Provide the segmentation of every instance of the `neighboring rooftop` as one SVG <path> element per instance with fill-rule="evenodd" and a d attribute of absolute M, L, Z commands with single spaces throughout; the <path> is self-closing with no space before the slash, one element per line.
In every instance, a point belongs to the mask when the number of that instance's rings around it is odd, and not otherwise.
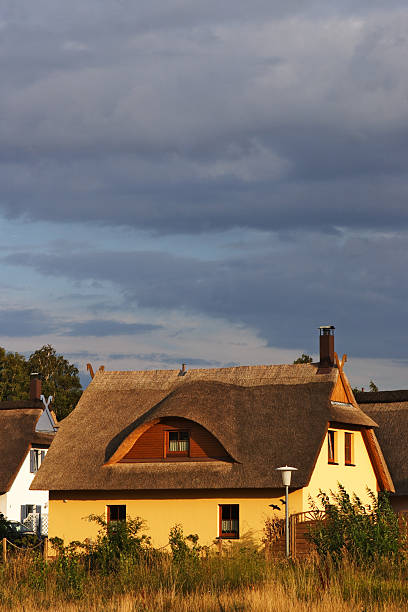
<path fill-rule="evenodd" d="M 376 434 L 394 483 L 396 495 L 408 495 L 408 390 L 397 390 L 393 391 L 363 392 L 356 393 L 356 398 L 364 412 L 378 423 L 379 427 Z"/>
<path fill-rule="evenodd" d="M 26 401 L 14 402 L 8 401 L 4 402 L 0 402 L 0 493 L 7 492 L 10 488 L 31 445 L 40 445 L 49 446 L 54 438 L 54 434 L 40 432 L 36 431 L 36 426 L 44 411 L 44 404 L 39 400 L 28 400 Z"/>

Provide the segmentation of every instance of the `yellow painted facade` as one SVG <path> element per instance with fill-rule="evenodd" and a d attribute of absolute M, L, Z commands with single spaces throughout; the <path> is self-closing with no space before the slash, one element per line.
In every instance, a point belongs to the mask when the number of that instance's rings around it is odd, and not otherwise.
<path fill-rule="evenodd" d="M 49 511 L 49 537 L 61 537 L 66 544 L 73 540 L 94 539 L 97 533 L 97 525 L 86 519 L 91 513 L 106 517 L 107 505 L 125 504 L 128 517 L 141 517 L 146 523 L 146 533 L 151 536 L 153 545 L 158 548 L 167 545 L 169 530 L 176 524 L 181 524 L 185 534 L 198 533 L 201 544 L 209 545 L 219 536 L 219 504 L 239 504 L 240 537 L 250 532 L 257 540 L 261 539 L 266 518 L 276 513 L 269 504 L 283 505 L 279 502 L 284 496 L 284 489 L 255 489 L 237 490 L 224 490 L 190 491 L 181 490 L 177 491 L 75 492 L 50 492 Z M 310 509 L 309 495 L 316 500 L 320 489 L 327 492 L 337 488 L 337 482 L 343 484 L 350 493 L 354 492 L 368 504 L 367 487 L 377 492 L 377 481 L 360 431 L 336 428 L 337 449 L 336 464 L 328 464 L 328 446 L 327 433 L 321 448 L 309 485 L 302 489 L 290 491 L 290 513 L 304 512 Z M 354 454 L 354 465 L 345 465 L 344 434 L 347 430 L 353 434 Z M 278 515 L 283 516 L 283 508 Z"/>
<path fill-rule="evenodd" d="M 201 544 L 209 545 L 219 536 L 219 504 L 239 504 L 240 537 L 249 532 L 260 541 L 266 518 L 274 513 L 269 504 L 280 504 L 280 500 L 284 495 L 284 489 L 263 489 L 259 490 L 180 491 L 171 493 L 158 491 L 106 492 L 57 492 L 50 493 L 49 510 L 49 537 L 60 536 L 66 544 L 73 540 L 83 540 L 87 538 L 95 538 L 98 530 L 97 525 L 86 519 L 91 514 L 103 515 L 106 519 L 107 505 L 116 504 L 125 504 L 128 517 L 141 517 L 146 523 L 146 534 L 151 536 L 154 547 L 161 547 L 167 545 L 170 528 L 176 524 L 181 524 L 186 535 L 191 533 L 199 535 Z M 301 512 L 302 497 L 301 490 L 291 492 L 291 508 L 293 512 Z"/>
<path fill-rule="evenodd" d="M 349 429 L 328 428 L 336 433 L 336 464 L 328 464 L 328 433 L 326 435 L 308 486 L 302 489 L 302 500 L 303 512 L 310 509 L 309 496 L 316 501 L 320 489 L 328 494 L 332 490 L 337 490 L 337 483 L 341 483 L 349 493 L 356 493 L 364 503 L 369 504 L 370 500 L 367 491 L 367 487 L 376 494 L 378 489 L 376 476 L 362 436 L 361 431 Z M 353 437 L 353 465 L 345 465 L 345 432 L 350 432 Z"/>

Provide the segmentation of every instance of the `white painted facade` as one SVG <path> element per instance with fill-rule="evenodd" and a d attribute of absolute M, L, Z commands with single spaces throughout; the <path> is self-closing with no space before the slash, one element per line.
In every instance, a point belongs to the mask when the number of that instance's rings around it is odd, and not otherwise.
<path fill-rule="evenodd" d="M 21 521 L 21 506 L 28 505 L 41 506 L 41 515 L 48 515 L 48 491 L 31 491 L 30 486 L 36 473 L 30 473 L 30 451 L 29 449 L 19 471 L 9 491 L 0 496 L 0 511 L 7 519 L 12 520 Z M 48 449 L 41 449 L 46 453 Z"/>

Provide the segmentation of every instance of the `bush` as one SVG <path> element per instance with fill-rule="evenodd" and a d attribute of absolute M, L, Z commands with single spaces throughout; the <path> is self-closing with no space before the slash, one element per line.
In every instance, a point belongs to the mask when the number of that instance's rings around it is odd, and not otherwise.
<path fill-rule="evenodd" d="M 125 521 L 120 521 L 107 523 L 102 516 L 94 515 L 89 515 L 89 520 L 97 523 L 100 527 L 95 543 L 75 543 L 84 549 L 90 569 L 96 568 L 105 573 L 109 573 L 113 571 L 118 571 L 123 561 L 139 561 L 150 545 L 150 537 L 140 533 L 145 524 L 141 517 L 129 518 Z"/>
<path fill-rule="evenodd" d="M 333 561 L 337 562 L 346 554 L 359 564 L 366 564 L 384 557 L 390 559 L 399 559 L 402 553 L 405 537 L 400 527 L 397 516 L 391 508 L 388 493 L 379 493 L 377 497 L 372 491 L 367 491 L 372 502 L 371 506 L 365 506 L 357 495 L 350 496 L 340 483 L 336 493 L 331 492 L 331 497 L 321 490 L 318 497 L 326 514 L 326 518 L 318 523 L 310 532 L 310 537 L 315 546 L 320 557 L 324 558 L 331 557 Z M 317 505 L 312 502 L 313 508 L 317 510 Z"/>

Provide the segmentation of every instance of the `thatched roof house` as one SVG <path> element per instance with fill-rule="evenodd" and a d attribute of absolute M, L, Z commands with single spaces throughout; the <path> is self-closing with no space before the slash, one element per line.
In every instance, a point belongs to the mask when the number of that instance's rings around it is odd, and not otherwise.
<path fill-rule="evenodd" d="M 408 510 L 408 394 L 408 390 L 395 390 L 393 391 L 364 392 L 356 393 L 356 399 L 364 412 L 378 423 L 379 427 L 377 431 L 378 440 L 387 462 L 395 487 L 395 494 L 391 500 L 396 510 Z"/>
<path fill-rule="evenodd" d="M 309 482 L 329 421 L 368 428 L 376 427 L 376 423 L 355 405 L 330 401 L 339 373 L 336 367 L 322 374 L 317 364 L 245 366 L 229 368 L 188 370 L 183 377 L 175 370 L 127 372 L 103 371 L 97 373 L 73 412 L 64 421 L 46 460 L 35 480 L 34 487 L 58 490 L 203 489 L 280 487 L 282 477 L 272 468 L 290 463 L 300 467 L 292 479 L 295 487 L 303 487 Z M 120 450 L 131 434 L 164 417 L 176 417 L 199 423 L 218 440 L 228 455 L 228 459 L 216 460 L 210 463 L 190 462 L 119 463 Z"/>
<path fill-rule="evenodd" d="M 215 369 L 140 371 L 98 371 L 76 407 L 63 422 L 50 451 L 32 485 L 36 489 L 46 487 L 50 489 L 50 534 L 69 540 L 93 536 L 92 527 L 82 520 L 89 514 L 103 514 L 108 520 L 124 518 L 128 513 L 146 518 L 157 544 L 165 542 L 170 526 L 179 523 L 208 542 L 215 537 L 238 537 L 239 528 L 259 531 L 271 507 L 280 508 L 282 492 L 281 476 L 275 469 L 286 464 L 296 467 L 292 482 L 291 511 L 303 511 L 309 509 L 309 495 L 316 496 L 320 488 L 336 489 L 338 480 L 364 497 L 367 488 L 393 490 L 393 485 L 375 436 L 376 422 L 361 410 L 355 400 L 332 341 L 327 352 L 326 337 L 321 342 L 321 362 L 314 364 L 248 366 Z"/>

